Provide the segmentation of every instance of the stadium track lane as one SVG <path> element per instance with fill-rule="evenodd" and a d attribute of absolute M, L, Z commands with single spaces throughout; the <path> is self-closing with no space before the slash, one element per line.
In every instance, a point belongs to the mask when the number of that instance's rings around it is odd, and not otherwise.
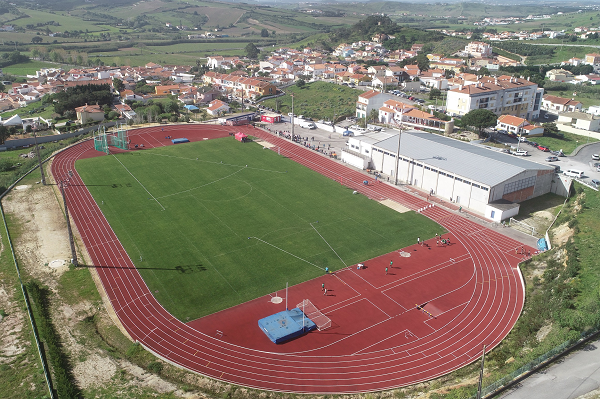
<path fill-rule="evenodd" d="M 439 207 L 426 208 L 422 213 L 443 226 L 468 250 L 474 265 L 476 285 L 471 298 L 460 315 L 442 329 L 398 351 L 382 350 L 343 356 L 329 356 L 326 348 L 315 354 L 281 354 L 254 350 L 234 345 L 202 333 L 175 319 L 156 301 L 125 251 L 96 203 L 76 172 L 74 166 L 75 160 L 100 155 L 93 148 L 93 141 L 88 141 L 72 147 L 57 155 L 52 165 L 52 173 L 57 181 L 66 178 L 70 169 L 74 172 L 67 189 L 67 198 L 72 216 L 93 263 L 96 267 L 103 286 L 122 324 L 134 339 L 162 358 L 193 371 L 220 380 L 259 389 L 304 393 L 342 393 L 376 391 L 408 385 L 438 377 L 478 359 L 483 342 L 490 351 L 507 335 L 521 312 L 524 299 L 524 287 L 517 265 L 522 259 L 514 255 L 516 249 L 522 247 L 520 243 Z M 165 134 L 188 138 L 192 141 L 227 136 L 229 132 L 240 130 L 279 146 L 282 155 L 376 199 L 389 198 L 413 210 L 424 208 L 428 203 L 405 192 L 383 183 L 364 185 L 365 175 L 291 142 L 258 129 L 207 125 L 180 125 L 148 128 L 130 131 L 132 143 L 143 144 L 147 147 L 169 145 L 171 140 L 164 139 Z"/>

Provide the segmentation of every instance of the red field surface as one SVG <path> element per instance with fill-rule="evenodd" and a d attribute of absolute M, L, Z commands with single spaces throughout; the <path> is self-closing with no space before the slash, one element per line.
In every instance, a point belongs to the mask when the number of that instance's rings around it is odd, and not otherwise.
<path fill-rule="evenodd" d="M 356 265 L 289 288 L 286 298 L 290 309 L 308 297 L 332 322 L 331 328 L 313 332 L 284 344 L 275 345 L 262 333 L 257 324 L 258 319 L 285 309 L 285 300 L 277 305 L 270 301 L 273 296 L 286 297 L 286 292 L 275 293 L 188 323 L 175 319 L 154 298 L 73 167 L 77 159 L 102 155 L 94 149 L 91 140 L 77 145 L 57 155 L 52 165 L 52 172 L 57 181 L 68 177 L 69 170 L 73 171 L 67 191 L 69 209 L 94 265 L 105 265 L 97 270 L 105 290 L 122 324 L 132 337 L 161 358 L 192 371 L 223 381 L 260 389 L 302 393 L 342 393 L 376 391 L 408 385 L 438 377 L 471 363 L 479 357 L 484 343 L 489 351 L 507 335 L 518 318 L 524 303 L 524 284 L 517 266 L 524 258 L 516 253 L 522 244 L 438 206 L 428 207 L 429 203 L 391 185 L 372 181 L 364 187 L 365 175 L 317 153 L 258 129 L 207 125 L 181 125 L 139 129 L 129 133 L 133 144 L 144 144 L 144 148 L 171 145 L 165 136 L 184 137 L 194 141 L 227 136 L 230 131 L 242 131 L 274 144 L 283 155 L 375 199 L 391 199 L 434 220 L 448 230 L 451 244 L 441 245 L 433 239 L 404 249 L 406 257 L 394 252 L 363 262 L 367 268 L 357 270 Z M 328 291 L 323 295 L 322 282 Z"/>

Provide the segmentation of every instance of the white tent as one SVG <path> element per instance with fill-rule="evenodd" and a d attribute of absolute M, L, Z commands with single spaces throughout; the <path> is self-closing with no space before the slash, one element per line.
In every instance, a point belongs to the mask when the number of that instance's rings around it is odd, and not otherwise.
<path fill-rule="evenodd" d="M 17 114 L 2 122 L 3 125 L 6 126 L 17 126 L 22 125 L 23 122 L 19 115 Z"/>

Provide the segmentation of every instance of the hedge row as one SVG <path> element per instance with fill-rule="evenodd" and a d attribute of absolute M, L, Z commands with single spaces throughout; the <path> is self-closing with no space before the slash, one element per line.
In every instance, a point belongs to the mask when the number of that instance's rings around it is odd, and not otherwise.
<path fill-rule="evenodd" d="M 45 345 L 52 370 L 54 387 L 60 399 L 80 398 L 80 393 L 78 388 L 75 384 L 68 359 L 64 351 L 58 335 L 52 324 L 49 312 L 49 306 L 48 289 L 39 285 L 36 281 L 31 281 L 25 284 L 27 294 L 34 306 L 35 326 L 38 330 L 40 338 Z"/>

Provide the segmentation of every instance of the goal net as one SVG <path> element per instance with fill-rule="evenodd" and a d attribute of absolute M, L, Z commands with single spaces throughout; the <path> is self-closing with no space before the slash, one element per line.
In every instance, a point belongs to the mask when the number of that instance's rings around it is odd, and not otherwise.
<path fill-rule="evenodd" d="M 316 307 L 309 299 L 305 299 L 300 303 L 296 307 L 302 310 L 307 317 L 316 324 L 318 330 L 323 330 L 331 327 L 331 320 L 316 308 Z"/>

